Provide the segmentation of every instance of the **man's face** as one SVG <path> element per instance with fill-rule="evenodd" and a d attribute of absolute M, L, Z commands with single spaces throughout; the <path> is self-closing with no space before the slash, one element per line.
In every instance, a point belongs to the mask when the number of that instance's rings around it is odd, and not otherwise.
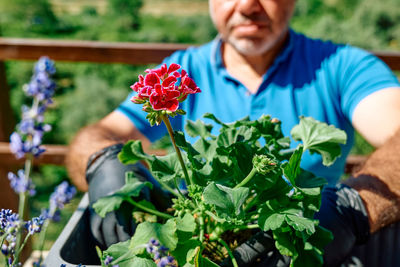
<path fill-rule="evenodd" d="M 266 52 L 285 36 L 291 16 L 293 12 L 295 4 L 295 0 L 209 0 L 210 6 L 210 14 L 217 29 L 223 39 L 241 53 L 245 55 L 260 55 Z"/>

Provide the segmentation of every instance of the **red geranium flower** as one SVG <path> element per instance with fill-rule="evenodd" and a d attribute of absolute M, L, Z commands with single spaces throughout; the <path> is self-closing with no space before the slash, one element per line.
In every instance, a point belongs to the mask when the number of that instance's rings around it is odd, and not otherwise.
<path fill-rule="evenodd" d="M 149 101 L 152 106 L 154 110 L 167 110 L 173 112 L 177 110 L 179 106 L 179 102 L 177 98 L 180 96 L 180 92 L 174 89 L 170 89 L 169 87 L 163 87 L 159 84 L 155 85 L 155 89 L 150 96 Z"/>
<path fill-rule="evenodd" d="M 163 110 L 173 112 L 177 111 L 179 107 L 179 103 L 183 101 L 187 98 L 187 95 L 201 92 L 193 80 L 188 76 L 186 71 L 182 70 L 182 74 L 177 71 L 182 67 L 180 65 L 173 63 L 168 68 L 166 64 L 161 65 L 161 67 L 157 69 L 148 69 L 144 72 L 148 73 L 145 76 L 139 75 L 139 80 L 130 88 L 139 94 L 131 98 L 132 102 L 139 104 L 149 103 L 151 105 L 145 105 L 145 109 L 148 113 L 152 110 L 157 111 Z M 178 84 L 177 86 L 178 78 L 181 78 L 179 86 Z"/>

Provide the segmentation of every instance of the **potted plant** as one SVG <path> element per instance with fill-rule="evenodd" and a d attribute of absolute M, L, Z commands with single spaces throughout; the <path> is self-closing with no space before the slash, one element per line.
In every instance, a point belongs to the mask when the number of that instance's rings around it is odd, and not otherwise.
<path fill-rule="evenodd" d="M 212 114 L 203 115 L 220 128 L 217 136 L 213 131 L 213 126 L 200 120 L 195 122 L 189 121 L 185 128 L 187 134 L 198 139 L 192 144 L 186 141 L 184 133 L 172 129 L 169 118 L 186 114 L 178 105 L 190 95 L 201 92 L 195 83 L 179 65 L 173 63 L 168 67 L 164 64 L 158 69 L 147 70 L 131 88 L 138 93 L 132 99 L 133 103 L 143 105 L 143 111 L 148 113 L 147 118 L 151 125 L 165 123 L 175 151 L 163 157 L 144 153 L 140 141 L 133 140 L 126 143 L 119 155 L 120 162 L 130 164 L 145 160 L 151 173 L 164 190 L 173 196 L 171 208 L 163 212 L 157 210 L 150 201 L 136 199 L 144 188 L 152 188 L 152 183 L 139 181 L 132 173 L 127 173 L 125 186 L 115 193 L 96 202 L 93 207 L 100 216 L 119 208 L 124 201 L 133 205 L 135 210 L 157 217 L 139 224 L 131 240 L 113 245 L 100 254 L 102 263 L 123 266 L 202 266 L 217 266 L 227 256 L 234 266 L 238 266 L 232 252 L 241 236 L 253 229 L 271 231 L 277 248 L 282 254 L 290 256 L 292 266 L 304 266 L 305 262 L 313 266 L 322 265 L 323 248 L 332 238 L 330 232 L 319 226 L 318 221 L 313 219 L 314 213 L 320 208 L 321 190 L 326 181 L 300 168 L 301 155 L 306 151 L 321 154 L 324 165 L 330 165 L 340 154 L 340 144 L 345 144 L 346 136 L 343 131 L 310 118 L 301 117 L 299 124 L 291 130 L 292 139 L 301 141 L 295 149 L 290 149 L 290 139 L 282 134 L 280 121 L 265 115 L 254 121 L 247 118 L 227 124 L 222 122 Z"/>
<path fill-rule="evenodd" d="M 88 203 L 87 194 L 82 200 L 78 208 L 57 240 L 44 262 L 46 266 L 74 265 L 83 264 L 90 266 L 217 266 L 225 259 L 237 265 L 231 251 L 257 229 L 271 232 L 278 250 L 285 255 L 290 255 L 292 266 L 315 266 L 322 265 L 323 246 L 332 239 L 330 233 L 319 226 L 313 215 L 319 209 L 321 188 L 326 181 L 300 168 L 300 160 L 304 151 L 321 154 L 324 164 L 329 165 L 340 155 L 340 144 L 345 143 L 346 137 L 342 131 L 309 118 L 299 118 L 299 124 L 291 130 L 292 139 L 302 141 L 295 149 L 289 149 L 290 139 L 281 133 L 281 121 L 265 116 L 253 121 L 247 118 L 229 124 L 223 123 L 210 113 L 203 116 L 213 121 L 220 127 L 218 135 L 213 133 L 212 126 L 199 120 L 195 122 L 189 121 L 185 128 L 187 134 L 198 139 L 193 145 L 187 142 L 183 133 L 173 131 L 169 123 L 169 117 L 184 114 L 178 107 L 180 102 L 185 100 L 188 94 L 201 91 L 183 70 L 177 74 L 178 65 L 167 68 L 164 64 L 160 69 L 148 70 L 145 77 L 139 75 L 139 81 L 131 87 L 139 94 L 133 98 L 133 102 L 143 105 L 151 124 L 166 124 L 176 152 L 160 157 L 144 154 L 140 141 L 128 141 L 119 155 L 121 162 L 128 164 L 141 160 L 147 162 L 150 171 L 161 186 L 174 197 L 172 207 L 166 211 L 158 211 L 152 203 L 137 198 L 143 189 L 152 187 L 151 183 L 138 181 L 131 172 L 126 174 L 126 185 L 114 194 L 99 200 L 93 207 L 102 216 L 120 207 L 123 202 L 131 203 L 134 208 L 134 218 L 141 220 L 132 239 L 111 246 L 105 251 L 96 251 L 94 242 L 90 235 Z M 377 251 L 378 236 L 372 235 L 370 243 L 356 247 L 344 265 L 361 264 L 374 267 L 377 259 L 389 259 L 394 250 L 386 249 Z M 399 224 L 384 230 L 398 234 Z M 164 92 L 157 84 L 173 87 Z M 387 247 L 400 247 L 400 243 L 396 241 Z M 181 186 L 181 180 L 186 180 L 186 189 Z M 157 93 L 151 98 L 152 89 Z"/>

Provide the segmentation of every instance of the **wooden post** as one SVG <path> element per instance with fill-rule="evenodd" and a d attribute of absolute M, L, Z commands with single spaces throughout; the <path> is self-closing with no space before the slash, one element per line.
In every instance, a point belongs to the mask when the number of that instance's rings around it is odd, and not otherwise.
<path fill-rule="evenodd" d="M 12 110 L 10 104 L 9 91 L 9 87 L 7 83 L 5 65 L 3 61 L 0 61 L 0 141 L 9 141 L 9 137 L 13 130 L 15 124 Z M 9 181 L 7 175 L 10 170 L 10 166 L 8 166 L 2 162 L 0 162 L 0 208 L 8 208 L 17 211 L 18 207 L 18 198 L 14 191 L 10 188 Z"/>

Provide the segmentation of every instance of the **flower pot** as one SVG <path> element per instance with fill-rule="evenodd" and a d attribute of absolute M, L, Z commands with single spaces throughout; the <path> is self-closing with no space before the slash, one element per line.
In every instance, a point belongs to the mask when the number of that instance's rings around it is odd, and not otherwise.
<path fill-rule="evenodd" d="M 66 264 L 67 267 L 74 266 L 82 264 L 88 267 L 100 267 L 100 263 L 95 248 L 94 242 L 91 237 L 89 226 L 88 195 L 85 194 L 76 210 L 49 252 L 44 262 L 45 266 L 54 267 L 58 267 L 62 264 Z M 356 267 L 360 266 L 369 267 L 384 266 L 388 267 L 400 266 L 400 221 L 387 227 L 372 235 L 368 243 L 358 246 L 352 251 L 351 255 L 340 267 Z"/>
<path fill-rule="evenodd" d="M 53 245 L 44 261 L 45 266 L 52 267 L 58 267 L 62 264 L 66 264 L 66 266 L 75 266 L 79 264 L 82 264 L 88 267 L 93 266 L 100 267 L 100 262 L 96 252 L 94 242 L 91 236 L 89 226 L 89 215 L 88 204 L 89 202 L 87 192 L 80 202 L 76 211 L 75 211 L 65 227 Z"/>

